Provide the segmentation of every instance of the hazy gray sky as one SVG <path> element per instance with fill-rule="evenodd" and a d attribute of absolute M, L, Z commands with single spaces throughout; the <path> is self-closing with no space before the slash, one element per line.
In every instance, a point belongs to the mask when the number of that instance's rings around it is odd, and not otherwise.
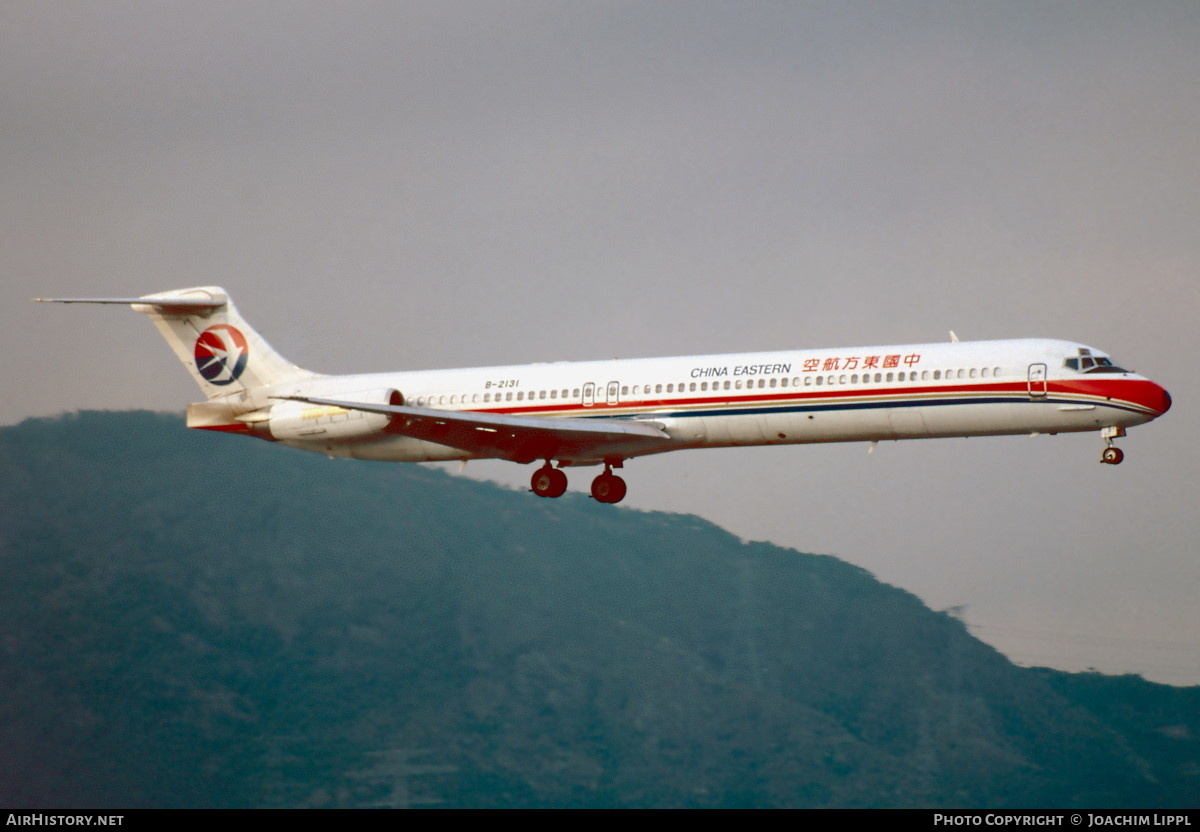
<path fill-rule="evenodd" d="M 244 315 L 293 361 L 329 373 L 559 360 L 939 341 L 953 328 L 962 338 L 1059 337 L 1090 343 L 1164 384 L 1176 400 L 1171 413 L 1125 438 L 1126 464 L 1101 467 L 1098 435 L 888 443 L 868 457 L 864 444 L 696 452 L 629 461 L 630 507 L 699 513 L 742 536 L 840 556 L 942 608 L 962 604 L 972 630 L 1019 661 L 1200 684 L 1200 513 L 1196 508 L 1200 440 L 1193 434 L 1200 299 L 1200 3 L 1186 2 L 510 2 L 0 2 L 0 345 L 5 349 L 0 424 L 82 408 L 180 409 L 200 395 L 150 324 L 127 309 L 33 306 L 33 295 L 131 295 L 212 282 L 229 288 Z M 473 462 L 467 472 L 525 486 L 530 468 Z"/>

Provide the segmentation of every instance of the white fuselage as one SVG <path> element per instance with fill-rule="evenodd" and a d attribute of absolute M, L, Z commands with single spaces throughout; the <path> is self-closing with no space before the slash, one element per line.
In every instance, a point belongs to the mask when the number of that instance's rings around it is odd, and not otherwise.
<path fill-rule="evenodd" d="M 607 457 L 620 458 L 689 448 L 1084 431 L 1142 424 L 1165 412 L 1171 400 L 1162 388 L 1145 377 L 1109 366 L 1082 372 L 1067 366 L 1067 359 L 1101 354 L 1083 345 L 1059 340 L 1028 339 L 602 361 L 320 377 L 267 390 L 265 394 L 354 399 L 355 392 L 385 388 L 401 391 L 405 404 L 419 408 L 539 417 L 652 420 L 670 437 L 650 447 L 644 441 L 624 452 L 606 452 Z M 304 412 L 312 431 L 285 443 L 324 454 L 393 461 L 436 461 L 486 456 L 406 436 L 378 435 L 350 440 L 338 439 L 337 422 L 365 418 L 364 414 L 335 407 L 309 407 Z M 598 464 L 603 458 L 560 457 L 562 465 Z"/>
<path fill-rule="evenodd" d="M 150 318 L 207 398 L 188 406 L 188 427 L 253 436 L 328 455 L 387 461 L 428 461 L 495 458 L 520 463 L 545 462 L 531 477 L 531 491 L 540 497 L 559 497 L 568 489 L 564 466 L 604 464 L 604 471 L 592 481 L 591 494 L 599 503 L 617 503 L 627 494 L 624 480 L 611 472 L 631 457 L 695 448 L 1100 430 L 1106 442 L 1101 462 L 1119 464 L 1124 453 L 1112 444 L 1127 428 L 1160 417 L 1172 404 L 1166 390 L 1149 379 L 1122 369 L 1091 348 L 1067 341 L 1034 339 L 770 352 L 334 376 L 316 374 L 284 359 L 238 313 L 227 291 L 218 286 L 201 286 L 127 298 L 45 298 L 43 302 L 127 305 Z"/>

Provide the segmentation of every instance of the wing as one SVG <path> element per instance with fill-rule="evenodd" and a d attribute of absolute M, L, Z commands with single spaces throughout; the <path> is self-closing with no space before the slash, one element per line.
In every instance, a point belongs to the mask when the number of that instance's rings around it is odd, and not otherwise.
<path fill-rule="evenodd" d="M 579 463 L 623 458 L 666 450 L 672 445 L 671 438 L 662 425 L 648 420 L 627 419 L 519 416 L 472 411 L 450 411 L 407 406 L 345 401 L 318 397 L 290 396 L 281 398 L 392 416 L 387 432 L 419 439 L 463 450 L 482 457 L 493 457 L 523 463 L 541 459 L 555 459 Z"/>

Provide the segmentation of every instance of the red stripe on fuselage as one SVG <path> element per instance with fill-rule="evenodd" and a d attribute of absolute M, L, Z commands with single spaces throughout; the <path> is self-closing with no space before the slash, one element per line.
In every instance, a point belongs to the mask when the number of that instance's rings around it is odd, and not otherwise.
<path fill-rule="evenodd" d="M 691 396 L 681 398 L 627 400 L 613 406 L 600 400 L 588 407 L 576 402 L 564 404 L 543 404 L 498 408 L 469 408 L 481 412 L 517 415 L 575 416 L 584 415 L 600 416 L 609 411 L 619 415 L 629 411 L 646 411 L 649 416 L 655 411 L 712 406 L 736 408 L 759 404 L 800 404 L 811 401 L 929 398 L 932 405 L 939 398 L 1029 395 L 1029 384 L 1025 381 L 994 383 L 865 388 L 837 385 L 820 388 L 773 388 L 752 394 Z M 1141 379 L 1109 378 L 1105 379 L 1060 379 L 1047 382 L 1047 394 L 1052 397 L 1084 397 L 1090 404 L 1099 399 L 1128 404 L 1160 415 L 1170 408 L 1170 398 L 1164 389 L 1152 381 Z"/>
<path fill-rule="evenodd" d="M 1156 383 L 1147 379 L 1107 378 L 1055 380 L 1048 383 L 1049 391 L 1051 395 L 1080 395 L 1132 404 L 1160 416 L 1171 407 L 1171 398 L 1165 389 Z"/>

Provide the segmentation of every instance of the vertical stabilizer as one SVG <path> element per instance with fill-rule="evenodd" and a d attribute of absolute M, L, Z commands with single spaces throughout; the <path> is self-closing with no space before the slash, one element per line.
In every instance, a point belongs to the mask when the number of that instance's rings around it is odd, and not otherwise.
<path fill-rule="evenodd" d="M 226 291 L 219 287 L 195 287 L 152 294 L 136 298 L 72 298 L 40 299 L 48 302 L 126 304 L 150 318 L 209 400 L 237 400 L 261 407 L 260 396 L 252 395 L 262 388 L 316 377 L 316 375 L 293 364 L 282 357 L 241 317 Z"/>
<path fill-rule="evenodd" d="M 221 398 L 312 376 L 277 353 L 260 334 L 246 323 L 225 291 L 219 287 L 198 287 L 144 296 L 132 308 L 148 315 L 209 399 Z M 171 301 L 197 301 L 194 305 L 173 305 Z"/>

